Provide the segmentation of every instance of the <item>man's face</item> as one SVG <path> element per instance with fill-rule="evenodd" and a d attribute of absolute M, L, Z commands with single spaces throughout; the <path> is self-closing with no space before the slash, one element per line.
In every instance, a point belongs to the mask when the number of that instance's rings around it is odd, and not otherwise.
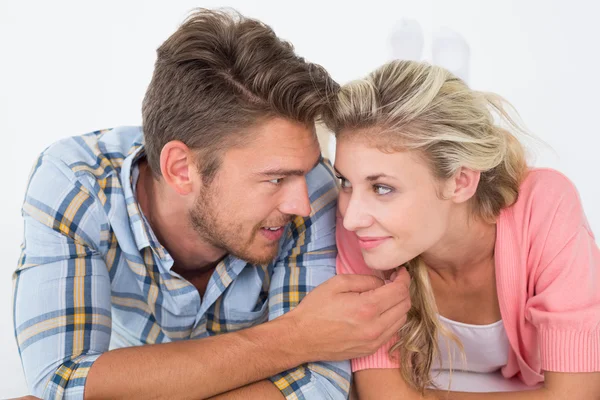
<path fill-rule="evenodd" d="M 213 246 L 254 264 L 263 264 L 272 261 L 278 253 L 278 244 L 286 226 L 296 215 L 308 216 L 311 212 L 305 175 L 319 162 L 320 150 L 316 135 L 307 127 L 284 119 L 274 118 L 254 128 L 256 132 L 249 143 L 241 147 L 230 149 L 224 153 L 220 167 L 211 183 L 201 189 L 194 207 L 189 213 L 192 225 L 201 238 Z"/>

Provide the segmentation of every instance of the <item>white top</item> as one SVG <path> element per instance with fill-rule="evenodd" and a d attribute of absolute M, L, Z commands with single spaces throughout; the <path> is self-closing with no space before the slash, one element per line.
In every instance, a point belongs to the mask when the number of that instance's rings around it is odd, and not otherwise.
<path fill-rule="evenodd" d="M 441 355 L 441 367 L 437 359 L 432 367 L 432 376 L 437 387 L 443 390 L 449 389 L 454 391 L 477 392 L 513 391 L 534 389 L 526 386 L 517 379 L 506 379 L 501 375 L 500 370 L 507 363 L 510 346 L 502 320 L 488 325 L 472 325 L 450 320 L 439 315 L 440 321 L 457 336 L 463 345 L 466 363 L 463 363 L 461 352 L 453 341 L 449 343 L 452 350 L 452 374 L 449 373 L 450 362 L 448 352 L 448 343 L 444 337 L 440 335 L 439 344 Z"/>
<path fill-rule="evenodd" d="M 460 370 L 472 372 L 487 373 L 496 371 L 508 363 L 509 341 L 502 320 L 486 325 L 472 325 L 454 321 L 439 315 L 440 320 L 450 331 L 454 333 L 463 345 L 466 364 L 463 363 L 462 355 L 457 345 L 440 334 L 439 339 L 439 345 L 442 364 L 440 368 L 439 361 L 435 361 L 432 370 L 449 370 L 451 366 L 453 370 Z M 450 364 L 448 344 L 450 347 L 452 358 L 452 367 Z"/>

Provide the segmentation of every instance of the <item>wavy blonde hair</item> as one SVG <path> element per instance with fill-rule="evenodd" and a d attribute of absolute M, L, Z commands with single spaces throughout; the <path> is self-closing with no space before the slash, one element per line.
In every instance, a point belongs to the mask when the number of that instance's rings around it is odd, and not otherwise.
<path fill-rule="evenodd" d="M 514 133 L 526 133 L 511 115 L 512 106 L 497 94 L 472 90 L 461 80 L 443 68 L 415 61 L 394 61 L 380 67 L 365 78 L 344 85 L 323 116 L 323 121 L 336 135 L 338 139 L 358 134 L 384 151 L 416 151 L 427 161 L 435 177 L 441 180 L 449 179 L 462 167 L 480 171 L 481 177 L 472 202 L 473 215 L 491 223 L 495 222 L 502 208 L 509 206 L 516 201 L 520 184 L 527 170 L 524 149 Z M 440 355 L 436 333 L 441 332 L 448 340 L 453 340 L 462 348 L 460 341 L 439 323 L 435 301 L 426 266 L 419 256 L 406 264 L 411 277 L 410 293 L 412 304 L 406 323 L 398 333 L 399 339 L 390 352 L 399 352 L 402 377 L 413 387 L 423 393 L 426 387 L 434 385 L 430 373 L 433 360 Z"/>

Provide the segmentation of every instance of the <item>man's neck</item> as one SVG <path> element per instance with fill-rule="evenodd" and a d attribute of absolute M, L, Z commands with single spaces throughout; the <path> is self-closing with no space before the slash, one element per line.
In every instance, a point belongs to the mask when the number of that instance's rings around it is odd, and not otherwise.
<path fill-rule="evenodd" d="M 189 221 L 188 212 L 188 206 L 182 197 L 165 185 L 163 181 L 154 177 L 146 160 L 141 160 L 139 164 L 139 176 L 136 186 L 137 201 L 142 212 L 148 221 L 152 230 L 160 243 L 165 247 L 174 260 L 174 265 L 178 271 L 201 271 L 212 270 L 221 259 L 226 255 L 222 249 L 218 249 L 203 241 L 194 230 Z"/>

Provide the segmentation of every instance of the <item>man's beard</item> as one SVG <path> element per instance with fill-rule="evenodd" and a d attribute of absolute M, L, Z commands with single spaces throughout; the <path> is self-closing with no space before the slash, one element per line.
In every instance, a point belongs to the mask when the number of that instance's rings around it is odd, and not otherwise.
<path fill-rule="evenodd" d="M 201 238 L 212 246 L 223 250 L 227 253 L 252 264 L 267 264 L 274 260 L 278 253 L 279 247 L 277 241 L 271 245 L 261 245 L 254 243 L 260 233 L 260 227 L 265 226 L 262 222 L 254 226 L 246 238 L 243 224 L 237 223 L 233 217 L 230 221 L 223 220 L 222 216 L 227 214 L 229 210 L 219 210 L 219 206 L 213 191 L 208 188 L 199 195 L 194 208 L 189 213 L 191 226 Z M 286 226 L 292 219 L 288 215 L 285 220 L 281 219 L 278 225 L 271 226 Z"/>

